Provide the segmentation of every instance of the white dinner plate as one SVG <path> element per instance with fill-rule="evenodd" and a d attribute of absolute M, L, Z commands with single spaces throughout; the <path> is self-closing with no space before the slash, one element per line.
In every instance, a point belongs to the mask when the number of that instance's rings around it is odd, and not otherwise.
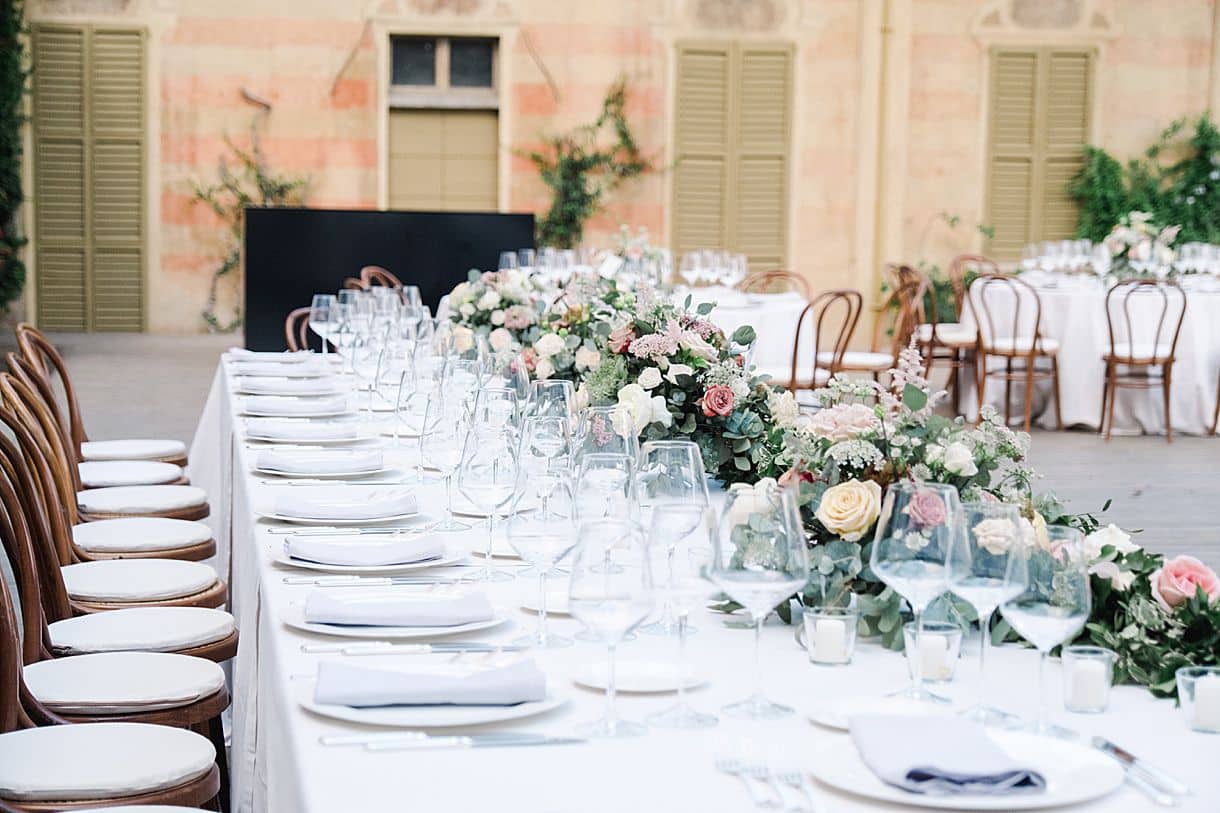
<path fill-rule="evenodd" d="M 367 639 L 418 639 L 442 637 L 488 629 L 503 624 L 509 619 L 497 611 L 492 619 L 459 625 L 436 627 L 405 627 L 362 625 L 345 625 L 308 622 L 304 617 L 304 604 L 291 604 L 286 608 L 282 619 L 284 624 L 290 628 L 313 633 L 344 638 Z M 357 590 L 366 588 L 345 588 L 339 587 L 334 589 L 353 589 Z"/>
<path fill-rule="evenodd" d="M 838 696 L 825 698 L 807 710 L 807 717 L 811 722 L 830 728 L 844 731 L 848 730 L 850 717 L 861 714 L 884 714 L 922 716 L 939 716 L 951 711 L 952 707 L 947 705 L 913 700 L 902 696 L 859 695 L 846 697 Z"/>
<path fill-rule="evenodd" d="M 460 706 L 456 705 L 392 706 L 361 708 L 329 704 L 317 704 L 312 698 L 314 681 L 301 681 L 299 702 L 304 709 L 329 718 L 369 725 L 411 729 L 422 728 L 442 728 L 479 725 L 519 719 L 537 715 L 557 708 L 569 702 L 569 692 L 549 686 L 544 700 L 507 706 Z"/>
<path fill-rule="evenodd" d="M 445 554 L 436 558 L 408 563 L 385 565 L 372 565 L 362 566 L 330 564 L 290 558 L 283 549 L 279 548 L 275 553 L 274 560 L 284 566 L 301 569 L 353 575 L 388 574 L 446 566 L 463 561 L 466 557 L 466 552 L 455 549 L 447 550 Z"/>
<path fill-rule="evenodd" d="M 417 512 L 373 518 L 328 519 L 324 518 L 308 518 L 283 515 L 272 512 L 254 511 L 257 516 L 266 519 L 295 524 L 317 526 L 368 526 L 375 527 L 382 524 L 391 523 L 399 524 L 410 523 L 416 523 L 423 524 L 434 521 L 433 516 Z"/>
<path fill-rule="evenodd" d="M 865 765 L 851 739 L 844 738 L 825 743 L 809 758 L 809 770 L 820 782 L 849 794 L 908 806 L 947 810 L 1028 810 L 1075 805 L 1107 795 L 1123 785 L 1124 771 L 1120 764 L 1099 751 L 1078 743 L 1020 732 L 988 731 L 993 741 L 1016 761 L 1041 773 L 1047 782 L 1045 792 L 1032 794 L 984 795 L 930 795 L 911 793 L 884 783 Z"/>
<path fill-rule="evenodd" d="M 251 363 L 237 362 L 231 362 L 230 373 L 236 377 L 259 378 L 319 378 L 332 375 L 332 371 L 321 366 L 304 364 L 297 362 L 255 362 Z"/>
<path fill-rule="evenodd" d="M 616 664 L 615 685 L 618 692 L 646 694 L 676 692 L 680 686 L 689 689 L 707 683 L 706 679 L 688 673 L 683 681 L 675 664 L 656 661 L 634 660 L 619 660 Z M 599 660 L 594 662 L 586 662 L 576 669 L 572 676 L 573 682 L 582 686 L 601 691 L 607 688 L 608 664 Z"/>
<path fill-rule="evenodd" d="M 354 415 L 355 413 L 350 407 L 339 410 L 321 410 L 282 412 L 253 410 L 242 404 L 239 409 L 239 414 L 254 417 L 281 418 L 330 418 Z M 256 396 L 260 397 L 281 397 L 279 396 Z"/>
<path fill-rule="evenodd" d="M 379 440 L 377 435 L 365 432 L 359 432 L 353 437 L 324 439 L 300 436 L 294 437 L 276 437 L 261 435 L 247 431 L 245 435 L 245 440 L 280 445 L 341 446 L 345 445 L 366 444 L 371 441 Z"/>
<path fill-rule="evenodd" d="M 317 479 L 330 479 L 341 480 L 351 478 L 371 477 L 393 471 L 393 467 L 383 466 L 374 469 L 329 473 L 322 473 L 262 468 L 254 468 L 253 472 L 261 475 L 277 477 L 288 479 L 298 478 Z M 387 482 L 387 486 L 395 484 Z"/>
<path fill-rule="evenodd" d="M 559 592 L 547 591 L 547 616 L 569 616 L 568 595 L 567 591 Z M 534 593 L 520 603 L 520 607 L 525 610 L 537 614 L 539 610 L 539 600 L 538 595 Z"/>
<path fill-rule="evenodd" d="M 236 380 L 233 392 L 240 395 L 291 397 L 303 398 L 322 397 L 336 397 L 344 394 L 348 391 L 337 385 L 320 390 L 307 385 L 307 379 L 276 379 L 243 377 Z M 269 388 L 260 382 L 277 381 L 277 387 Z"/>

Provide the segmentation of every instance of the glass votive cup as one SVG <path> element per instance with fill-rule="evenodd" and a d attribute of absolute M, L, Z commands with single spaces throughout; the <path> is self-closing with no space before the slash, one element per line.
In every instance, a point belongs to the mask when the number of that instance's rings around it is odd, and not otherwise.
<path fill-rule="evenodd" d="M 1220 733 L 1220 666 L 1189 666 L 1179 668 L 1175 674 L 1180 706 L 1189 727 L 1194 731 L 1206 733 Z"/>
<path fill-rule="evenodd" d="M 960 654 L 962 639 L 962 629 L 954 623 L 935 621 L 924 621 L 919 646 L 916 645 L 916 627 L 913 621 L 904 625 L 904 652 L 907 662 L 909 674 L 914 678 L 915 658 L 918 657 L 923 681 L 933 683 L 947 683 L 953 679 Z"/>
<path fill-rule="evenodd" d="M 1113 678 L 1114 663 L 1116 656 L 1114 652 L 1106 648 L 1086 645 L 1065 646 L 1061 653 L 1063 681 L 1063 702 L 1066 710 L 1078 713 L 1101 713 L 1107 709 Z"/>
<path fill-rule="evenodd" d="M 857 636 L 858 610 L 854 607 L 830 607 L 814 606 L 805 608 L 802 613 L 805 644 L 810 662 L 821 665 L 845 665 L 851 663 Z"/>

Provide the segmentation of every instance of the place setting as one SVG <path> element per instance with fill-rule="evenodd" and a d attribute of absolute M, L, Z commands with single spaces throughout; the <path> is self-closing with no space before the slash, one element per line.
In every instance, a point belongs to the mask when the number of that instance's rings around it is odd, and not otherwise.
<path fill-rule="evenodd" d="M 239 400 L 238 407 L 241 414 L 253 417 L 276 418 L 296 417 L 305 418 L 332 418 L 354 414 L 349 397 L 345 395 L 309 397 L 294 397 L 282 395 L 251 395 Z"/>
<path fill-rule="evenodd" d="M 346 418 L 326 420 L 310 420 L 301 416 L 291 417 L 247 417 L 244 421 L 245 440 L 253 442 L 282 445 L 326 445 L 335 446 L 368 445 L 380 441 L 379 435 L 369 430 L 362 422 Z"/>

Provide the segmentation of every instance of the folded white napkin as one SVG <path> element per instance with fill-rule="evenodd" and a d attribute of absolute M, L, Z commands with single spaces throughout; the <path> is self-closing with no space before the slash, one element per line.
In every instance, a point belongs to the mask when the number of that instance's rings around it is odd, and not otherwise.
<path fill-rule="evenodd" d="M 375 566 L 409 564 L 440 558 L 446 551 L 444 540 L 433 536 L 375 536 L 356 538 L 350 536 L 300 536 L 294 535 L 285 540 L 285 553 L 289 558 L 331 565 L 358 566 Z"/>
<path fill-rule="evenodd" d="M 336 488 L 305 488 L 287 489 L 294 493 L 278 495 L 274 503 L 274 513 L 283 516 L 304 519 L 335 520 L 362 519 L 373 520 L 416 513 L 417 509 L 416 497 L 411 490 L 403 488 L 357 487 L 348 486 Z"/>
<path fill-rule="evenodd" d="M 352 440 L 358 437 L 358 427 L 355 423 L 345 422 L 322 422 L 288 421 L 271 418 L 251 418 L 246 423 L 247 434 L 275 440 L 302 441 L 325 441 Z"/>
<path fill-rule="evenodd" d="M 267 449 L 259 452 L 256 458 L 256 467 L 263 470 L 305 474 L 331 474 L 373 472 L 381 469 L 383 465 L 383 453 L 379 450 L 351 450 L 345 449 L 323 450 L 305 450 Z"/>
<path fill-rule="evenodd" d="M 849 722 L 850 733 L 863 761 L 883 782 L 911 792 L 935 795 L 1005 795 L 1043 792 L 1046 782 L 1041 774 L 1014 761 L 990 739 L 981 725 L 959 716 L 934 717 L 877 714 L 852 716 Z"/>
<path fill-rule="evenodd" d="M 315 357 L 303 361 L 277 362 L 253 361 L 236 361 L 231 364 L 230 371 L 236 375 L 254 377 L 313 377 L 325 375 L 331 372 L 329 366 L 323 363 Z"/>
<path fill-rule="evenodd" d="M 492 606 L 484 593 L 421 594 L 411 587 L 403 588 L 374 588 L 353 590 L 337 589 L 320 589 L 312 591 L 307 598 L 304 613 L 306 622 L 343 625 L 405 627 L 451 627 L 491 620 L 494 616 Z"/>
<path fill-rule="evenodd" d="M 346 396 L 300 399 L 275 396 L 252 396 L 245 399 L 244 408 L 246 412 L 264 415 L 281 416 L 305 415 L 348 412 L 349 408 Z"/>
<path fill-rule="evenodd" d="M 306 351 L 254 351 L 239 347 L 230 347 L 227 352 L 229 356 L 244 361 L 249 361 L 283 363 L 297 363 L 309 360 L 315 357 L 313 353 Z"/>
<path fill-rule="evenodd" d="M 502 666 L 475 670 L 451 666 L 430 671 L 417 666 L 409 670 L 375 668 L 342 661 L 323 661 L 319 665 L 315 696 L 316 703 L 364 707 L 395 705 L 513 705 L 544 700 L 546 696 L 546 677 L 533 660 L 523 659 Z"/>
<path fill-rule="evenodd" d="M 240 391 L 256 395 L 329 395 L 341 392 L 338 382 L 332 377 L 298 379 L 286 378 L 261 378 L 253 377 L 241 379 L 238 383 Z"/>

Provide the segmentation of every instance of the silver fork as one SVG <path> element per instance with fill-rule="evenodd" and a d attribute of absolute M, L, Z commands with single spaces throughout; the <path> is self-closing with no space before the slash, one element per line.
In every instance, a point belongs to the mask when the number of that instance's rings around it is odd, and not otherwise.
<path fill-rule="evenodd" d="M 755 786 L 747 766 L 740 760 L 733 758 L 717 758 L 715 765 L 718 770 L 739 778 L 745 786 L 755 807 L 774 807 L 774 801 L 763 796 Z"/>
<path fill-rule="evenodd" d="M 816 813 L 818 807 L 811 790 L 803 773 L 793 770 L 781 770 L 774 773 L 775 778 L 784 784 L 795 789 L 805 801 L 806 805 L 797 805 L 790 809 L 797 810 L 807 810 L 811 813 Z"/>
<path fill-rule="evenodd" d="M 753 778 L 769 787 L 775 798 L 773 802 L 769 802 L 764 805 L 768 807 L 786 808 L 786 798 L 781 786 L 769 768 L 761 764 L 748 764 L 745 769 Z"/>

